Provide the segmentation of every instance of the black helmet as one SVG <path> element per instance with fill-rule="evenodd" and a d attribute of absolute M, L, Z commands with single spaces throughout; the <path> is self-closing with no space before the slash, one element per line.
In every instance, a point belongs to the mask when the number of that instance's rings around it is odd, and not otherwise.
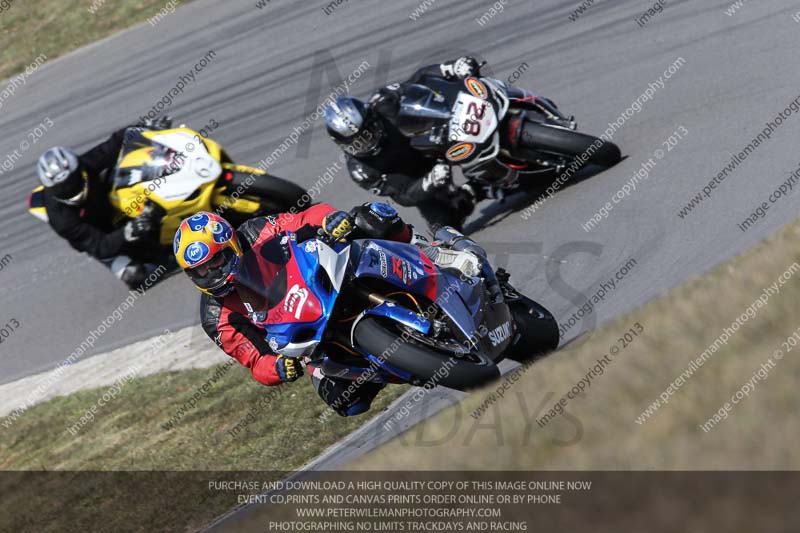
<path fill-rule="evenodd" d="M 354 156 L 374 155 L 378 152 L 384 129 L 381 119 L 371 108 L 358 99 L 348 96 L 339 96 L 334 103 L 326 107 L 324 115 L 327 130 L 332 139 L 348 153 Z"/>
<path fill-rule="evenodd" d="M 58 200 L 69 205 L 78 205 L 84 200 L 88 191 L 88 177 L 86 173 L 81 167 L 78 157 L 73 150 L 63 147 L 54 147 L 43 153 L 38 160 L 37 167 L 39 179 L 46 189 Z"/>

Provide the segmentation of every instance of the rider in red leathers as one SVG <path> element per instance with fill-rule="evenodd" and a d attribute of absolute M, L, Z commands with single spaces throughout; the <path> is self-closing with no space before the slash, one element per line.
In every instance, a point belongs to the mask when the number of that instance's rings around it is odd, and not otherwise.
<path fill-rule="evenodd" d="M 264 329 L 255 325 L 237 289 L 246 290 L 237 285 L 236 276 L 241 257 L 250 250 L 255 250 L 273 271 L 265 273 L 264 286 L 268 286 L 281 267 L 279 260 L 271 261 L 270 255 L 280 253 L 276 235 L 285 231 L 293 231 L 300 242 L 318 236 L 320 231 L 338 238 L 375 238 L 410 242 L 413 236 L 412 228 L 403 221 L 392 207 L 382 204 L 368 204 L 357 207 L 348 213 L 320 203 L 297 214 L 286 214 L 251 219 L 234 231 L 224 219 L 211 213 L 199 213 L 183 222 L 175 237 L 176 259 L 203 294 L 201 304 L 202 327 L 210 338 L 225 352 L 251 371 L 253 378 L 265 385 L 276 385 L 297 380 L 303 373 L 300 361 L 277 354 L 269 345 Z M 324 376 L 320 369 L 309 366 L 313 383 L 321 398 L 341 416 L 351 416 L 365 412 L 384 385 L 367 382 L 354 386 L 354 382 Z"/>

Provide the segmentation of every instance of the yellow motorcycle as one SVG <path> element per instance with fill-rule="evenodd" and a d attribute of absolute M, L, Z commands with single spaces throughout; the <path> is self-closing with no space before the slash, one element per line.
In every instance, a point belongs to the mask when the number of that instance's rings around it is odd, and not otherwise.
<path fill-rule="evenodd" d="M 219 144 L 186 127 L 154 131 L 138 128 L 127 128 L 116 167 L 113 172 L 110 201 L 115 210 L 114 223 L 119 226 L 143 212 L 145 204 L 154 203 L 163 215 L 161 221 L 160 244 L 170 246 L 181 220 L 200 211 L 214 211 L 225 217 L 235 226 L 250 218 L 305 208 L 303 201 L 309 198 L 302 187 L 257 168 L 235 164 Z M 29 212 L 43 221 L 47 221 L 41 185 L 32 192 L 29 201 Z"/>

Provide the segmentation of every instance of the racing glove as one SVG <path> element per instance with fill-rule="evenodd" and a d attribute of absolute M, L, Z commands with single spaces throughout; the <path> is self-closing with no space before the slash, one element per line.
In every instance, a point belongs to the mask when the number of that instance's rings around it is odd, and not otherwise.
<path fill-rule="evenodd" d="M 475 58 L 469 56 L 465 56 L 459 58 L 453 62 L 449 63 L 443 63 L 440 65 L 440 69 L 444 77 L 449 80 L 458 79 L 464 79 L 471 76 L 476 76 L 480 74 L 480 65 Z"/>
<path fill-rule="evenodd" d="M 446 164 L 438 163 L 422 180 L 422 188 L 426 193 L 442 189 L 452 182 L 452 170 L 450 166 Z"/>
<path fill-rule="evenodd" d="M 453 190 L 448 196 L 448 201 L 454 216 L 462 220 L 469 216 L 474 210 L 476 200 L 469 190 L 467 190 L 462 187 Z"/>
<path fill-rule="evenodd" d="M 289 358 L 281 355 L 276 359 L 275 368 L 277 373 L 282 382 L 293 382 L 300 378 L 303 374 L 302 366 L 299 360 L 294 358 Z"/>
<path fill-rule="evenodd" d="M 399 84 L 393 84 L 380 89 L 369 99 L 369 104 L 376 112 L 382 116 L 391 118 L 397 116 L 400 107 L 401 91 Z"/>
<path fill-rule="evenodd" d="M 483 185 L 479 183 L 471 183 L 469 182 L 462 185 L 461 189 L 468 193 L 471 197 L 474 203 L 477 203 L 486 199 L 504 201 L 506 197 L 504 190 L 490 185 Z"/>
<path fill-rule="evenodd" d="M 128 222 L 124 227 L 124 239 L 128 242 L 135 242 L 147 237 L 153 233 L 154 227 L 151 220 L 148 218 L 142 218 L 141 216 Z"/>
<path fill-rule="evenodd" d="M 134 219 L 128 222 L 124 227 L 123 233 L 124 239 L 128 242 L 135 242 L 145 238 L 152 237 L 157 231 L 159 227 L 161 218 L 166 213 L 161 207 L 147 199 L 142 213 Z"/>
<path fill-rule="evenodd" d="M 322 227 L 323 233 L 335 241 L 344 242 L 356 227 L 354 217 L 348 213 L 343 211 L 336 211 L 325 216 L 323 220 Z"/>

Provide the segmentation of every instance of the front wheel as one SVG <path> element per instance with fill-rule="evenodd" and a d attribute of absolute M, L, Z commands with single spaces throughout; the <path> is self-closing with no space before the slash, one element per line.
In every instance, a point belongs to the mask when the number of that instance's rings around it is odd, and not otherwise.
<path fill-rule="evenodd" d="M 499 377 L 500 373 L 494 362 L 484 354 L 474 351 L 459 357 L 454 356 L 452 351 L 438 350 L 430 344 L 425 344 L 411 336 L 399 332 L 397 323 L 366 317 L 359 321 L 353 334 L 355 342 L 360 348 L 382 359 L 389 364 L 413 375 L 421 381 L 459 390 L 466 390 L 480 386 Z"/>
<path fill-rule="evenodd" d="M 526 297 L 519 294 L 519 298 L 509 302 L 509 308 L 520 335 L 514 344 L 508 348 L 504 357 L 522 363 L 534 360 L 541 356 L 553 351 L 558 347 L 560 340 L 558 324 L 552 314 L 546 308 Z"/>
<path fill-rule="evenodd" d="M 571 160 L 587 158 L 586 163 L 610 167 L 621 161 L 621 151 L 615 144 L 587 134 L 556 126 L 529 121 L 525 121 L 515 156 L 519 156 L 531 162 L 554 157 L 564 157 Z"/>

